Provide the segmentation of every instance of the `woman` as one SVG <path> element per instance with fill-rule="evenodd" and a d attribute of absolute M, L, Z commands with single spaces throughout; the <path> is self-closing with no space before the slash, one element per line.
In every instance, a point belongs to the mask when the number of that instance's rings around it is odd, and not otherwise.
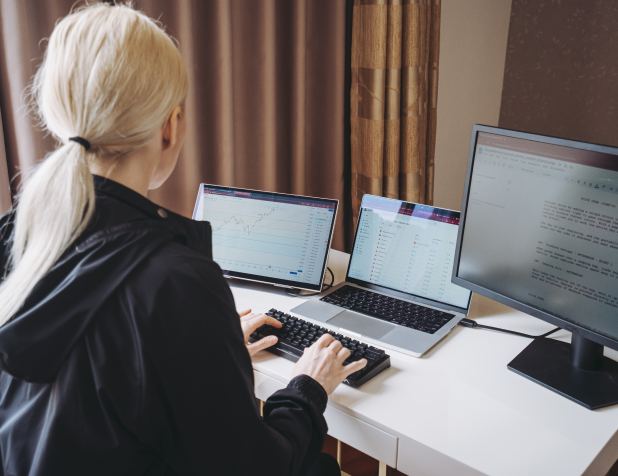
<path fill-rule="evenodd" d="M 128 7 L 98 4 L 76 11 L 57 24 L 33 86 L 39 113 L 48 130 L 58 139 L 59 147 L 44 160 L 22 189 L 17 210 L 0 221 L 0 266 L 3 270 L 0 291 L 0 452 L 2 475 L 158 475 L 213 474 L 255 475 L 340 474 L 337 464 L 320 456 L 326 430 L 323 414 L 328 395 L 351 373 L 365 366 L 363 361 L 343 367 L 349 352 L 329 336 L 324 336 L 296 363 L 289 386 L 266 401 L 262 419 L 255 404 L 250 354 L 274 343 L 264 340 L 247 347 L 248 334 L 264 323 L 279 325 L 264 315 L 246 314 L 239 320 L 231 293 L 217 265 L 212 261 L 209 223 L 191 221 L 160 208 L 145 197 L 149 189 L 159 187 L 173 171 L 187 130 L 183 109 L 188 87 L 185 69 L 174 43 L 152 20 Z"/>

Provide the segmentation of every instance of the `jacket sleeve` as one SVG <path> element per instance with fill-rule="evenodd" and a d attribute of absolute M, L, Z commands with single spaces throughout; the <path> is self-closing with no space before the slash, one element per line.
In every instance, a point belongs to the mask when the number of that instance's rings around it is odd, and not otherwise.
<path fill-rule="evenodd" d="M 177 262 L 167 278 L 148 293 L 140 308 L 148 310 L 138 332 L 142 339 L 143 369 L 142 402 L 136 430 L 139 439 L 156 450 L 177 474 L 215 474 L 287 476 L 303 473 L 321 451 L 327 429 L 323 415 L 327 400 L 326 392 L 317 382 L 306 376 L 296 377 L 287 388 L 276 393 L 266 402 L 263 420 L 259 413 L 254 395 L 251 361 L 243 341 L 240 323 L 231 292 L 217 265 L 210 260 Z"/>

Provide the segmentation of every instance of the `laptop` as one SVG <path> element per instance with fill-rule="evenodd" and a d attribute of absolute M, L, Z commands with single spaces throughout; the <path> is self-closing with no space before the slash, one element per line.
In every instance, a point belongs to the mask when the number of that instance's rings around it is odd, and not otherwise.
<path fill-rule="evenodd" d="M 325 324 L 328 328 L 339 328 L 341 333 L 419 358 L 452 330 L 469 312 L 471 292 L 450 282 L 456 245 L 460 212 L 370 195 L 363 196 L 353 248 L 345 280 L 322 295 L 315 296 L 290 311 L 296 314 Z"/>
<path fill-rule="evenodd" d="M 205 220 L 210 222 L 212 229 L 213 259 L 221 268 L 225 277 L 260 282 L 296 290 L 321 291 L 327 264 L 339 200 L 303 196 L 205 184 L 200 184 L 193 216 L 193 220 Z"/>

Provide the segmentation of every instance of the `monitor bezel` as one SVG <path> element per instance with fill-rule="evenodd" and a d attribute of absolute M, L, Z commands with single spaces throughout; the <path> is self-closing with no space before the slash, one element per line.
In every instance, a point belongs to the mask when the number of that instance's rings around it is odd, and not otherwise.
<path fill-rule="evenodd" d="M 472 131 L 464 190 L 461 211 L 452 276 L 453 283 L 498 302 L 564 329 L 605 346 L 618 350 L 618 340 L 589 329 L 581 325 L 538 309 L 466 280 L 458 276 L 461 253 L 461 245 L 465 227 L 471 175 L 473 170 L 475 154 L 479 133 L 483 132 L 556 145 L 570 147 L 615 155 L 618 155 L 618 148 L 604 145 L 600 145 L 541 135 L 476 124 L 474 124 Z"/>
<path fill-rule="evenodd" d="M 430 207 L 436 210 L 448 212 L 456 214 L 460 216 L 460 212 L 453 210 L 436 207 L 432 205 L 427 205 L 384 197 L 367 194 L 364 194 L 361 201 L 355 234 L 347 269 L 345 281 L 370 289 L 385 293 L 391 296 L 404 299 L 411 300 L 424 304 L 442 309 L 460 313 L 467 315 L 471 304 L 472 292 L 468 301 L 467 307 L 461 307 L 416 295 L 417 294 L 408 293 L 384 286 L 354 278 L 349 276 L 350 268 L 358 234 L 360 220 L 363 212 L 363 202 L 366 196 L 372 196 L 386 200 L 391 200 L 415 206 L 419 205 L 426 207 Z"/>
<path fill-rule="evenodd" d="M 308 196 L 265 191 L 260 190 L 201 183 L 193 214 L 193 219 L 196 220 L 196 218 L 205 187 L 210 187 L 225 190 L 252 193 L 250 192 L 280 197 L 287 197 L 297 199 L 306 199 L 326 203 L 324 204 L 334 205 L 333 219 L 329 233 L 328 245 L 326 251 L 319 283 L 315 285 L 289 280 L 274 278 L 229 270 L 222 269 L 224 277 L 231 279 L 238 279 L 280 286 L 290 288 L 311 291 L 321 291 L 325 277 L 329 257 L 330 253 L 339 204 L 339 200 Z"/>

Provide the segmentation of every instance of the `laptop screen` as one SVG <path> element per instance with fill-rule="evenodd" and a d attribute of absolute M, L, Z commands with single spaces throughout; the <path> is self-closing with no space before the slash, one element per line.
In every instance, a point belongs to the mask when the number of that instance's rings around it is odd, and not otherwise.
<path fill-rule="evenodd" d="M 307 197 L 201 184 L 193 219 L 210 221 L 212 229 L 213 257 L 227 276 L 295 287 L 302 289 L 320 290 L 324 274 L 334 226 L 338 200 Z"/>
<path fill-rule="evenodd" d="M 459 222 L 459 212 L 369 195 L 364 195 L 357 227 L 355 241 L 348 271 L 348 279 L 353 282 L 358 281 L 379 286 L 426 299 L 466 309 L 468 308 L 471 296 L 471 291 L 451 283 L 451 279 Z"/>

